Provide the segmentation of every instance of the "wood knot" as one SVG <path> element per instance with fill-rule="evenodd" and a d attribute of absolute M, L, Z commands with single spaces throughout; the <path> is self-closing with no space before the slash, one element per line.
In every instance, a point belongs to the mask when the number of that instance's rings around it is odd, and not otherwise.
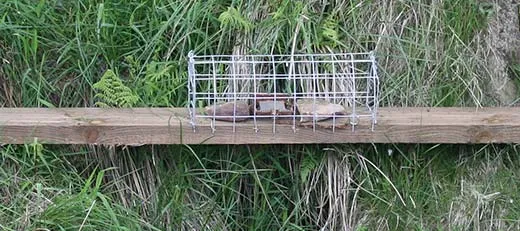
<path fill-rule="evenodd" d="M 487 130 L 475 129 L 474 130 L 472 129 L 474 131 L 470 131 L 471 133 L 469 134 L 474 134 L 471 138 L 470 142 L 473 143 L 487 143 L 494 142 L 492 141 L 496 139 L 495 135 L 491 132 Z"/>
<path fill-rule="evenodd" d="M 85 136 L 87 143 L 91 144 L 96 143 L 99 136 L 99 131 L 95 128 L 88 128 L 85 133 Z"/>

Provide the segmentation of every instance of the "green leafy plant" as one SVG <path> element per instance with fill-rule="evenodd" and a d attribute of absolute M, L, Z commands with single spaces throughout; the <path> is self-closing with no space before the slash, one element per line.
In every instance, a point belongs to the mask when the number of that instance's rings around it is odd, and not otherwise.
<path fill-rule="evenodd" d="M 338 20 L 336 19 L 331 15 L 324 19 L 321 25 L 320 32 L 320 38 L 319 43 L 327 45 L 329 45 L 332 47 L 336 47 L 338 43 L 340 43 L 339 27 Z"/>
<path fill-rule="evenodd" d="M 92 86 L 98 93 L 94 96 L 99 100 L 95 104 L 101 107 L 132 107 L 136 105 L 139 100 L 139 98 L 129 87 L 125 86 L 122 80 L 111 70 L 107 70 L 99 81 Z"/>
<path fill-rule="evenodd" d="M 140 91 L 139 92 L 140 97 L 150 104 L 152 106 L 159 106 L 170 105 L 171 103 L 173 93 L 180 87 L 184 87 L 186 85 L 179 82 L 180 78 L 173 78 L 172 74 L 173 64 L 166 62 L 157 62 L 153 61 L 146 66 L 146 70 L 144 78 L 141 80 L 141 84 L 139 87 Z"/>
<path fill-rule="evenodd" d="M 300 164 L 300 175 L 302 183 L 305 184 L 307 181 L 309 174 L 315 169 L 317 164 L 318 164 L 316 158 L 311 154 L 306 154 L 302 160 Z"/>
<path fill-rule="evenodd" d="M 249 31 L 251 30 L 253 26 L 251 22 L 245 17 L 236 9 L 233 7 L 228 7 L 227 11 L 222 12 L 219 17 L 218 19 L 221 23 L 221 27 L 225 27 L 228 26 L 232 28 L 245 31 Z"/>

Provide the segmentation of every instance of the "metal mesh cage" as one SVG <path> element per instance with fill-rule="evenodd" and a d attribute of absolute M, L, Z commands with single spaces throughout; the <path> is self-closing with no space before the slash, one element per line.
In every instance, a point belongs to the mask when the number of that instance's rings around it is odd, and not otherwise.
<path fill-rule="evenodd" d="M 251 124 L 254 131 L 258 131 L 261 123 L 272 123 L 272 131 L 276 133 L 276 124 L 291 124 L 295 133 L 297 126 L 304 124 L 315 129 L 319 124 L 328 123 L 330 128 L 334 131 L 346 124 L 354 130 L 359 121 L 365 119 L 370 121 L 373 129 L 376 121 L 379 91 L 379 79 L 377 74 L 376 61 L 372 52 L 366 53 L 297 54 L 291 55 L 196 55 L 192 51 L 188 55 L 189 86 L 189 108 L 191 124 L 195 130 L 199 120 L 210 120 L 213 132 L 217 129 L 219 123 L 232 123 L 234 132 L 237 123 Z"/>

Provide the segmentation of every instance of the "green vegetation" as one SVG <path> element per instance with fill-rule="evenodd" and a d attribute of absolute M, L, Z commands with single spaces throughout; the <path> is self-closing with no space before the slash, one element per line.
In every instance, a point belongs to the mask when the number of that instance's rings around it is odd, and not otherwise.
<path fill-rule="evenodd" d="M 225 146 L 172 146 L 104 147 L 45 145 L 35 140 L 33 144 L 0 146 L 0 230 L 315 230 L 321 227 L 331 230 L 349 229 L 356 230 L 520 230 L 520 163 L 518 146 L 389 145 Z M 185 106 L 187 72 L 186 55 L 190 49 L 202 54 L 319 52 L 376 50 L 382 82 L 382 106 L 473 106 L 494 104 L 485 91 L 483 79 L 488 71 L 480 51 L 479 34 L 484 28 L 489 6 L 473 1 L 452 0 L 438 1 L 384 0 L 314 1 L 262 0 L 257 1 L 189 0 L 138 1 L 94 0 L 6 0 L 0 2 L 0 105 L 4 107 Z"/>

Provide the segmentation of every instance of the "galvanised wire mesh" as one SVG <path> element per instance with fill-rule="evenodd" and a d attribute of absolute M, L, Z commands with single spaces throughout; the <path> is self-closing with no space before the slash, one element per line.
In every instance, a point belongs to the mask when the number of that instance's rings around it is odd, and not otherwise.
<path fill-rule="evenodd" d="M 272 123 L 272 131 L 276 132 L 277 124 L 291 124 L 295 133 L 298 125 L 305 124 L 316 129 L 318 123 L 329 122 L 333 131 L 337 130 L 339 124 L 348 121 L 353 132 L 360 120 L 366 119 L 370 121 L 373 129 L 377 121 L 377 115 L 379 91 L 379 81 L 375 57 L 372 52 L 362 53 L 298 54 L 285 55 L 281 54 L 261 55 L 196 55 L 192 50 L 188 55 L 188 65 L 189 79 L 188 83 L 189 101 L 189 109 L 191 124 L 195 131 L 200 120 L 210 120 L 213 132 L 217 129 L 217 120 L 232 124 L 234 132 L 238 123 L 250 123 L 254 131 L 259 132 L 259 124 Z"/>

